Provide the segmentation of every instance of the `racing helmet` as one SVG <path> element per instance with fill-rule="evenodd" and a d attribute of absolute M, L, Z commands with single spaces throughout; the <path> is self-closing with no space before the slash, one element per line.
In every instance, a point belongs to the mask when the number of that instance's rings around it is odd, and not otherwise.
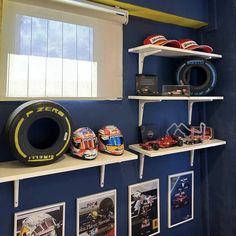
<path fill-rule="evenodd" d="M 21 227 L 19 236 L 57 236 L 55 229 L 59 227 L 56 223 L 55 219 L 50 215 L 46 213 L 35 213 L 24 219 L 22 223 L 22 227 Z"/>
<path fill-rule="evenodd" d="M 98 131 L 98 143 L 99 151 L 108 153 L 112 155 L 122 155 L 124 151 L 124 143 L 123 136 L 121 132 L 116 126 L 112 125 L 109 125 L 105 126 Z"/>
<path fill-rule="evenodd" d="M 99 212 L 102 216 L 103 215 L 107 216 L 112 213 L 113 215 L 114 211 L 114 204 L 112 199 L 108 197 L 104 199 L 100 202 L 99 207 Z"/>
<path fill-rule="evenodd" d="M 90 128 L 86 127 L 82 127 L 74 131 L 72 139 L 71 147 L 70 148 L 72 155 L 83 159 L 91 160 L 96 158 L 98 153 L 98 149 L 97 138 L 95 134 Z"/>

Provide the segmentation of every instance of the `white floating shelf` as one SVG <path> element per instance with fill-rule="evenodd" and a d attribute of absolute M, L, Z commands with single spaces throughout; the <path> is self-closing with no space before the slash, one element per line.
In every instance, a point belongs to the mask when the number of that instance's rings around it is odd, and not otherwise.
<path fill-rule="evenodd" d="M 162 148 L 158 149 L 160 150 L 151 150 L 149 151 L 142 148 L 137 144 L 129 145 L 129 147 L 130 149 L 142 154 L 143 154 L 149 157 L 155 157 L 172 154 L 195 150 L 218 146 L 227 144 L 226 143 L 226 141 L 215 139 L 211 140 L 207 140 L 202 143 L 199 144 L 189 145 L 184 144 L 184 145 L 180 147 Z"/>
<path fill-rule="evenodd" d="M 139 126 L 143 125 L 142 124 L 143 118 L 144 107 L 146 103 L 156 102 L 167 101 L 188 101 L 188 123 L 191 124 L 192 118 L 192 114 L 193 104 L 197 102 L 207 102 L 217 100 L 222 100 L 225 98 L 222 96 L 163 96 L 159 95 L 161 96 L 128 96 L 129 99 L 139 100 Z"/>
<path fill-rule="evenodd" d="M 143 66 L 145 57 L 154 55 L 157 56 L 177 58 L 190 57 L 200 57 L 206 59 L 217 59 L 222 58 L 222 55 L 197 51 L 182 49 L 164 46 L 155 45 L 149 44 L 151 45 L 147 45 L 139 46 L 134 48 L 128 49 L 128 52 L 135 53 L 139 54 L 138 66 L 139 66 L 138 70 L 140 75 L 143 71 Z"/>
<path fill-rule="evenodd" d="M 158 150 L 151 150 L 149 151 L 142 148 L 137 144 L 129 145 L 130 149 L 139 153 L 139 178 L 142 179 L 143 177 L 144 164 L 144 160 L 145 156 L 151 157 L 155 157 L 167 155 L 184 152 L 190 151 L 190 165 L 193 166 L 194 160 L 194 151 L 196 150 L 208 148 L 218 146 L 225 145 L 226 141 L 215 139 L 211 140 L 207 140 L 202 143 L 198 144 L 188 145 L 185 144 L 181 147 L 161 148 Z"/>
<path fill-rule="evenodd" d="M 129 99 L 139 100 L 148 101 L 197 101 L 209 101 L 218 100 L 222 100 L 225 98 L 222 96 L 163 96 L 159 95 L 161 96 L 128 96 Z"/>
<path fill-rule="evenodd" d="M 155 45 L 150 44 L 148 45 L 144 45 L 133 48 L 128 49 L 128 52 L 135 53 L 146 53 L 149 55 L 147 56 L 153 55 L 167 57 L 187 57 L 191 56 L 204 58 L 207 59 L 217 59 L 222 58 L 222 55 L 219 54 L 209 53 L 197 51 L 182 49 L 171 47 Z"/>
<path fill-rule="evenodd" d="M 123 97 L 0 97 L 0 102 L 15 101 L 24 101 L 39 100 L 46 99 L 56 101 L 118 101 L 123 99 Z"/>
<path fill-rule="evenodd" d="M 55 174 L 61 173 L 83 169 L 94 167 L 100 167 L 101 172 L 100 177 L 100 184 L 102 188 L 104 186 L 105 168 L 106 165 L 124 162 L 138 159 L 138 156 L 130 152 L 125 151 L 123 155 L 119 156 L 114 156 L 106 154 L 99 153 L 98 157 L 94 160 L 82 160 L 74 158 L 70 156 L 66 155 L 60 160 L 50 165 L 41 166 L 37 167 L 30 167 L 26 166 L 20 162 L 16 161 L 4 162 L 0 163 L 0 183 L 14 181 L 14 206 L 16 207 L 18 206 L 19 190 L 19 181 L 25 179 Z"/>
<path fill-rule="evenodd" d="M 225 98 L 222 96 L 187 96 L 163 96 L 159 95 L 161 96 L 128 96 L 129 99 L 143 100 L 146 101 L 181 101 L 204 101 L 222 100 Z"/>

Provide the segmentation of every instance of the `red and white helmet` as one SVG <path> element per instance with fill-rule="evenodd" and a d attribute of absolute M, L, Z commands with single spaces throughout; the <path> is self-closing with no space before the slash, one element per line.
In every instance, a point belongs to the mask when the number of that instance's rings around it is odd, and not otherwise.
<path fill-rule="evenodd" d="M 50 215 L 46 213 L 36 213 L 34 214 L 33 214 L 23 220 L 21 229 L 20 230 L 20 236 L 57 236 L 55 229 L 59 227 L 56 223 L 55 219 Z"/>
<path fill-rule="evenodd" d="M 71 145 L 70 150 L 71 148 L 71 153 L 75 156 L 80 158 L 85 159 L 91 160 L 96 158 L 98 153 L 98 149 L 97 138 L 95 134 L 90 128 L 86 127 L 82 127 L 74 131 Z"/>
<path fill-rule="evenodd" d="M 113 155 L 122 155 L 124 151 L 124 143 L 123 136 L 121 132 L 116 126 L 112 125 L 107 125 L 99 130 L 98 135 L 98 139 L 99 151 L 104 152 L 106 152 Z"/>

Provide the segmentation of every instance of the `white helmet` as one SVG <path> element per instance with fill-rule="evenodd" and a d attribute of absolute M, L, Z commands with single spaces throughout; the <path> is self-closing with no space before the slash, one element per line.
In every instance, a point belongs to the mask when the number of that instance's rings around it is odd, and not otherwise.
<path fill-rule="evenodd" d="M 46 213 L 35 213 L 26 218 L 22 223 L 22 225 L 19 236 L 57 236 L 55 229 L 58 227 L 54 218 L 50 215 Z"/>

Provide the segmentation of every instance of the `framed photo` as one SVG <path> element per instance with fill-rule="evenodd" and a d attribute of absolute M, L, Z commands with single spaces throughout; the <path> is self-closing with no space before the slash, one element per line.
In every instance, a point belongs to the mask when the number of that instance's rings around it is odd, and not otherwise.
<path fill-rule="evenodd" d="M 64 203 L 53 204 L 55 205 L 50 205 L 21 212 L 15 213 L 14 222 L 14 236 L 26 235 L 37 235 L 64 236 L 65 234 L 65 203 L 63 202 Z"/>
<path fill-rule="evenodd" d="M 193 170 L 188 172 L 179 173 L 177 174 L 168 176 L 168 226 L 169 228 L 182 224 L 191 220 L 194 218 L 194 174 Z"/>
<path fill-rule="evenodd" d="M 152 236 L 160 233 L 160 196 L 159 183 L 159 179 L 155 179 L 153 180 L 144 182 L 129 186 L 129 194 L 128 198 L 129 210 L 129 236 Z"/>
<path fill-rule="evenodd" d="M 97 236 L 95 235 L 104 236 L 116 236 L 116 190 L 112 190 L 105 192 L 96 194 L 77 199 L 77 236 Z"/>

